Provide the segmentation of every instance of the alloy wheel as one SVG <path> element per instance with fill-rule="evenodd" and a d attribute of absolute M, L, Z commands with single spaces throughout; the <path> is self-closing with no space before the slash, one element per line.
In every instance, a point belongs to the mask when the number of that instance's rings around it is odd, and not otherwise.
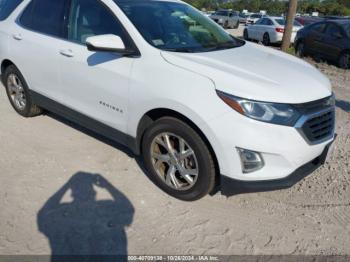
<path fill-rule="evenodd" d="M 153 167 L 157 174 L 166 185 L 173 189 L 182 191 L 190 189 L 195 185 L 198 178 L 199 171 L 197 158 L 194 151 L 182 137 L 171 133 L 161 133 L 154 138 L 151 144 L 151 158 Z"/>
<path fill-rule="evenodd" d="M 7 86 L 9 94 L 10 97 L 14 105 L 17 109 L 22 110 L 25 108 L 27 103 L 25 93 L 22 82 L 21 81 L 18 77 L 18 76 L 14 74 L 10 74 L 7 79 Z"/>
<path fill-rule="evenodd" d="M 266 47 L 267 46 L 270 44 L 270 39 L 268 34 L 266 32 L 263 36 L 263 43 Z"/>

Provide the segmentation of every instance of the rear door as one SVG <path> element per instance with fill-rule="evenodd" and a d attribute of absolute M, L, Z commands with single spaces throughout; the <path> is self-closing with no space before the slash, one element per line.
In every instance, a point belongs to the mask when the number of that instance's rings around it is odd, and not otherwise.
<path fill-rule="evenodd" d="M 325 58 L 332 60 L 336 60 L 339 56 L 342 51 L 342 44 L 346 37 L 345 33 L 342 28 L 338 25 L 334 23 L 329 23 L 326 28 L 321 44 L 321 48 L 322 56 Z"/>
<path fill-rule="evenodd" d="M 257 40 L 262 41 L 263 39 L 263 35 L 270 30 L 272 24 L 273 24 L 271 20 L 267 18 L 262 18 L 260 22 L 257 26 L 256 34 Z"/>
<path fill-rule="evenodd" d="M 249 38 L 256 40 L 258 40 L 258 32 L 260 25 L 262 21 L 262 19 L 259 20 L 254 24 L 248 26 L 248 30 Z"/>
<path fill-rule="evenodd" d="M 11 57 L 28 82 L 30 89 L 55 100 L 60 98 L 59 83 L 58 39 L 63 36 L 63 27 L 66 10 L 66 0 L 33 0 L 27 6 L 18 21 L 18 23 L 11 23 L 9 30 L 12 34 L 9 41 Z"/>
<path fill-rule="evenodd" d="M 317 54 L 321 52 L 322 41 L 324 34 L 325 29 L 326 27 L 326 23 L 321 22 L 323 23 L 318 23 L 310 26 L 309 32 L 306 34 L 305 41 L 305 47 L 308 52 L 313 54 Z"/>

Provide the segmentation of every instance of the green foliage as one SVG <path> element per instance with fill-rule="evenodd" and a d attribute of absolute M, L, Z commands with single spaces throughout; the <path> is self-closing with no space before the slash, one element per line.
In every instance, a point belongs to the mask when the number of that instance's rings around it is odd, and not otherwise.
<path fill-rule="evenodd" d="M 231 9 L 241 11 L 245 9 L 249 10 L 251 12 L 257 12 L 260 10 L 266 10 L 269 14 L 274 15 L 280 15 L 286 12 L 288 5 L 288 1 L 268 0 L 236 0 L 228 2 L 224 2 L 221 0 L 184 0 L 192 5 L 201 10 Z M 322 1 L 316 0 L 299 0 L 298 5 L 298 12 L 303 14 L 304 13 L 318 12 L 323 15 L 333 15 L 350 16 L 350 0 L 326 0 Z"/>

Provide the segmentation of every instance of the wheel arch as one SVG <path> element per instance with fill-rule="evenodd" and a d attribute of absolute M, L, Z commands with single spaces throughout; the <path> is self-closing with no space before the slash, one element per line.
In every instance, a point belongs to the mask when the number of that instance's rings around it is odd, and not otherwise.
<path fill-rule="evenodd" d="M 15 65 L 12 61 L 8 59 L 4 59 L 1 63 L 1 80 L 4 85 L 4 73 L 6 69 L 7 68 L 12 65 L 14 65 L 15 67 Z"/>
<path fill-rule="evenodd" d="M 207 137 L 203 132 L 194 122 L 184 115 L 174 110 L 166 108 L 157 108 L 150 110 L 146 113 L 142 117 L 138 124 L 137 130 L 136 145 L 139 153 L 143 153 L 141 147 L 143 138 L 146 131 L 149 126 L 155 121 L 163 117 L 173 117 L 182 121 L 187 124 L 198 133 L 198 134 L 203 140 L 212 155 L 214 161 L 216 174 L 217 175 L 216 180 L 216 184 L 219 185 L 220 181 L 220 167 L 218 159 L 213 147 L 209 141 Z"/>

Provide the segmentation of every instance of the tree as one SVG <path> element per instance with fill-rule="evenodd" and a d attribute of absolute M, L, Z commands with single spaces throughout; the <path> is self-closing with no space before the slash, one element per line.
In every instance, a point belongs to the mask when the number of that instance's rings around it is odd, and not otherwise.
<path fill-rule="evenodd" d="M 296 14 L 297 8 L 297 0 L 289 0 L 288 13 L 287 11 L 286 23 L 283 36 L 282 43 L 282 48 L 281 46 L 282 51 L 286 52 L 290 45 L 290 43 L 293 27 L 294 19 Z"/>

